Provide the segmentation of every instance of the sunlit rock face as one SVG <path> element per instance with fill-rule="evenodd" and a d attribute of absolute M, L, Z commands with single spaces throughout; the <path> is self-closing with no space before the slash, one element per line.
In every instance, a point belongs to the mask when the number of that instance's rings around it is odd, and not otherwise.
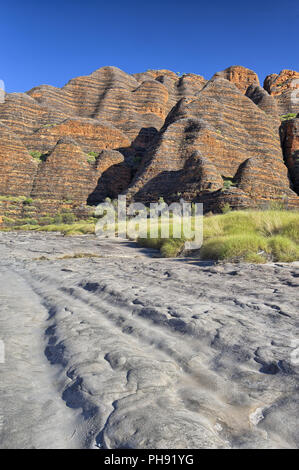
<path fill-rule="evenodd" d="M 223 198 L 222 194 L 211 194 L 224 186 L 219 178 L 232 179 L 235 186 L 234 193 L 239 193 L 238 206 L 243 197 L 252 205 L 264 203 L 276 198 L 287 197 L 291 205 L 298 205 L 298 197 L 290 188 L 287 168 L 284 162 L 279 135 L 280 122 L 275 114 L 267 114 L 248 97 L 241 93 L 234 84 L 224 78 L 214 78 L 200 92 L 195 99 L 182 99 L 167 117 L 165 124 L 157 136 L 127 194 L 143 200 L 156 199 L 159 194 L 171 201 L 176 190 L 184 196 L 186 191 L 190 200 L 203 196 L 207 200 L 206 191 L 211 192 L 210 197 Z M 204 166 L 198 161 L 197 167 L 198 171 L 194 171 L 194 165 L 189 164 L 195 152 L 199 152 L 206 162 L 213 166 L 213 171 L 205 172 L 205 180 L 203 185 Z M 184 186 L 188 170 L 194 184 L 190 193 L 190 186 Z"/>
<path fill-rule="evenodd" d="M 199 75 L 190 73 L 178 74 L 168 70 L 151 70 L 131 75 L 115 67 L 102 67 L 89 75 L 71 79 L 62 89 L 42 84 L 25 93 L 6 94 L 4 102 L 0 104 L 0 195 L 29 197 L 50 206 L 52 214 L 71 200 L 73 209 L 124 193 L 131 199 L 149 202 L 162 196 L 170 202 L 182 197 L 190 201 L 200 200 L 215 211 L 219 210 L 224 200 L 234 207 L 257 206 L 285 197 L 291 207 L 298 207 L 297 144 L 298 136 L 296 114 L 299 110 L 292 100 L 299 73 L 287 70 L 267 76 L 263 89 L 255 72 L 240 66 L 232 66 L 214 75 L 209 81 Z M 291 121 L 281 124 L 280 115 L 291 113 Z M 226 180 L 231 181 L 231 187 L 227 187 Z M 6 206 L 2 204 L 1 215 Z"/>
<path fill-rule="evenodd" d="M 216 73 L 212 78 L 212 80 L 219 78 L 223 78 L 228 80 L 234 84 L 242 93 L 245 93 L 250 85 L 259 85 L 259 79 L 256 73 L 251 70 L 241 66 L 231 66 L 224 70 Z"/>
<path fill-rule="evenodd" d="M 290 70 L 283 70 L 278 74 L 272 74 L 267 76 L 264 82 L 264 88 L 269 94 L 275 98 L 279 111 L 279 115 L 284 115 L 290 113 L 299 113 L 299 72 L 294 71 Z"/>

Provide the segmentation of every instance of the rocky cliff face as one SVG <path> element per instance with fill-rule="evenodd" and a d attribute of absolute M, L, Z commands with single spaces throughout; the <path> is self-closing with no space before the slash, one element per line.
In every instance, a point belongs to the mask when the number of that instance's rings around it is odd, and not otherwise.
<path fill-rule="evenodd" d="M 0 104 L 0 196 L 6 196 L 6 203 L 0 207 L 0 216 L 5 210 L 10 197 L 31 197 L 53 213 L 66 204 L 74 208 L 99 202 L 107 196 L 114 197 L 124 192 L 132 199 L 150 202 L 162 196 L 169 202 L 183 197 L 188 200 L 204 201 L 206 209 L 219 210 L 225 201 L 234 207 L 255 206 L 286 197 L 290 206 L 299 206 L 298 145 L 298 118 L 285 121 L 281 126 L 280 115 L 299 112 L 299 106 L 293 98 L 299 72 L 284 70 L 278 75 L 268 75 L 262 88 L 256 73 L 243 67 L 233 66 L 214 75 L 209 82 L 195 73 L 181 76 L 167 70 L 156 70 L 130 75 L 114 67 L 104 67 L 87 76 L 72 79 L 61 89 L 46 85 L 36 87 L 26 93 L 6 94 L 4 103 Z"/>
<path fill-rule="evenodd" d="M 270 95 L 274 97 L 277 103 L 279 114 L 283 115 L 290 113 L 298 113 L 299 109 L 299 72 L 294 71 L 290 70 L 284 70 L 277 74 L 272 74 L 267 76 L 264 82 L 264 88 Z M 298 90 L 297 92 L 294 90 Z"/>
<path fill-rule="evenodd" d="M 230 81 L 243 93 L 245 93 L 250 85 L 259 85 L 259 80 L 257 74 L 249 69 L 241 66 L 231 66 L 224 70 L 216 73 L 212 78 L 212 80 L 219 78 L 223 78 Z"/>
<path fill-rule="evenodd" d="M 141 167 L 128 191 L 129 195 L 143 201 L 154 200 L 161 195 L 169 201 L 173 199 L 177 193 L 184 198 L 202 200 L 201 196 L 208 197 L 202 192 L 211 192 L 210 196 L 215 197 L 214 191 L 221 189 L 226 179 L 236 185 L 235 192 L 242 198 L 246 192 L 246 201 L 252 205 L 287 196 L 291 205 L 297 204 L 298 197 L 289 187 L 288 171 L 283 160 L 278 130 L 280 123 L 277 118 L 267 114 L 249 98 L 243 95 L 234 84 L 223 78 L 214 78 L 204 88 L 195 99 L 182 99 L 172 111 L 148 152 Z M 194 171 L 194 156 L 198 151 L 204 159 L 205 167 L 209 165 L 210 171 L 205 173 L 203 184 L 203 166 L 198 162 Z M 186 185 L 186 175 L 187 171 L 193 182 L 193 190 L 190 195 L 190 185 Z"/>
<path fill-rule="evenodd" d="M 290 172 L 291 180 L 292 181 L 294 190 L 299 194 L 299 113 L 295 119 L 288 120 L 283 123 L 281 129 L 281 136 L 282 144 L 284 151 L 285 160 Z"/>

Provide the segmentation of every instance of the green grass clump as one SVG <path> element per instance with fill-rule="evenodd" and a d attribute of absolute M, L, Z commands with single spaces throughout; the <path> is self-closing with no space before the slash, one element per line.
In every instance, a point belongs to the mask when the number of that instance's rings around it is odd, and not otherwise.
<path fill-rule="evenodd" d="M 23 218 L 15 220 L 14 222 L 19 224 L 20 225 L 38 225 L 38 221 L 36 219 L 28 217 L 24 218 Z"/>
<path fill-rule="evenodd" d="M 54 219 L 54 224 L 73 224 L 76 220 L 76 216 L 71 211 L 65 210 L 55 216 Z"/>
<path fill-rule="evenodd" d="M 225 214 L 229 213 L 232 209 L 229 203 L 225 203 L 221 209 L 222 213 Z"/>
<path fill-rule="evenodd" d="M 159 250 L 162 257 L 166 257 L 167 258 L 172 257 L 176 257 L 181 251 L 184 245 L 185 240 L 182 238 L 167 238 L 165 239 L 157 237 L 159 238 L 138 238 L 138 245 L 148 248 Z"/>
<path fill-rule="evenodd" d="M 179 255 L 179 254 L 182 250 L 183 249 L 185 240 L 183 239 L 176 238 L 172 239 L 165 239 L 161 245 L 160 250 L 161 256 L 166 258 L 175 257 Z"/>
<path fill-rule="evenodd" d="M 35 229 L 38 231 L 51 232 L 59 232 L 69 236 L 71 235 L 94 234 L 94 228 L 95 228 L 94 224 L 89 224 L 84 221 L 80 221 L 70 224 L 65 223 L 57 224 L 52 224 L 43 226 L 39 226 Z"/>
<path fill-rule="evenodd" d="M 8 195 L 6 196 L 0 196 L 0 201 L 17 202 L 15 203 L 22 202 L 25 200 L 26 200 L 26 196 L 12 196 Z"/>
<path fill-rule="evenodd" d="M 295 113 L 289 113 L 285 115 L 281 115 L 280 118 L 282 122 L 296 118 L 297 114 Z"/>
<path fill-rule="evenodd" d="M 278 262 L 290 262 L 299 260 L 299 211 L 273 210 L 253 210 L 233 211 L 204 218 L 203 227 L 203 244 L 199 252 L 199 257 L 204 260 L 239 261 L 253 263 Z M 145 217 L 136 223 L 144 230 L 144 235 L 136 240 L 141 246 L 157 249 L 163 257 L 176 257 L 181 253 L 187 240 L 185 236 L 181 235 L 181 219 L 173 216 L 169 219 L 157 218 L 155 237 L 150 235 L 150 220 Z M 1 230 L 29 230 L 51 232 L 59 232 L 69 236 L 95 233 L 96 218 L 91 217 L 87 220 L 74 220 L 74 215 L 69 212 L 64 212 L 53 218 L 44 217 L 36 224 L 34 219 L 22 220 L 23 225 L 16 225 L 17 221 L 12 219 L 6 222 L 11 226 Z M 190 220 L 193 229 L 195 219 L 193 215 Z M 134 224 L 134 219 L 126 222 Z"/>
<path fill-rule="evenodd" d="M 204 219 L 204 242 L 199 254 L 202 259 L 210 259 L 232 261 L 237 259 L 247 262 L 257 262 L 276 261 L 287 262 L 299 260 L 299 211 L 274 210 L 260 211 L 249 211 L 233 211 L 227 214 L 213 216 Z"/>
<path fill-rule="evenodd" d="M 94 234 L 95 232 L 95 224 L 93 223 L 89 223 L 85 221 L 81 222 L 80 221 L 69 226 L 65 226 L 65 228 L 61 230 L 64 235 L 70 236 L 75 235 L 79 235 Z"/>
<path fill-rule="evenodd" d="M 269 253 L 271 253 L 272 257 L 274 261 L 289 262 L 296 261 L 294 260 L 299 260 L 299 245 L 286 236 L 277 235 L 272 237 L 268 239 L 267 249 Z"/>
<path fill-rule="evenodd" d="M 47 225 L 36 224 L 31 222 L 31 223 L 27 220 L 22 224 L 16 225 L 16 220 L 12 221 L 15 225 L 10 224 L 9 228 L 2 227 L 1 231 L 8 231 L 14 230 L 46 232 L 59 232 L 65 235 L 69 236 L 74 235 L 91 234 L 95 234 L 95 223 L 88 223 L 84 220 L 85 221 L 77 221 L 71 224 L 63 223 L 51 223 Z M 21 221 L 24 222 L 24 220 Z"/>
<path fill-rule="evenodd" d="M 14 219 L 10 217 L 4 216 L 3 218 L 3 222 L 7 225 L 14 225 L 15 223 L 15 219 Z"/>
<path fill-rule="evenodd" d="M 231 260 L 231 261 L 240 259 L 247 260 L 247 256 L 256 255 L 267 248 L 267 243 L 263 237 L 252 233 L 247 234 L 245 233 L 240 233 L 236 235 L 229 235 L 221 237 L 213 238 L 204 243 L 200 251 L 200 255 L 201 259 L 205 260 L 209 259 L 214 260 Z"/>
<path fill-rule="evenodd" d="M 39 224 L 43 226 L 44 225 L 50 225 L 54 223 L 55 222 L 55 218 L 53 217 L 48 216 L 44 216 L 39 219 Z"/>

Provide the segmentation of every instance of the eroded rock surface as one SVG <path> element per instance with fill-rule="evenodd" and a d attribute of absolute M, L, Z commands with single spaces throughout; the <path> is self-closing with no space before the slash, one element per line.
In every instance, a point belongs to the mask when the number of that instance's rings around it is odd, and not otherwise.
<path fill-rule="evenodd" d="M 265 78 L 264 85 L 265 90 L 271 95 L 275 98 L 280 114 L 283 115 L 290 113 L 299 113 L 299 72 L 294 71 L 290 70 L 283 70 L 278 74 L 273 74 L 269 75 Z"/>
<path fill-rule="evenodd" d="M 231 66 L 224 70 L 216 73 L 211 79 L 223 78 L 235 84 L 235 85 L 242 93 L 246 92 L 249 86 L 253 85 L 259 85 L 259 80 L 257 74 L 253 71 L 247 68 L 240 66 Z"/>
<path fill-rule="evenodd" d="M 207 189 L 212 193 L 222 187 L 220 179 L 230 178 L 234 180 L 241 200 L 245 192 L 245 200 L 251 199 L 251 206 L 284 197 L 288 198 L 290 205 L 298 206 L 298 196 L 290 188 L 287 169 L 284 163 L 278 130 L 280 123 L 276 116 L 268 114 L 247 97 L 242 94 L 234 84 L 223 78 L 214 78 L 200 92 L 195 99 L 182 99 L 167 117 L 165 124 L 149 149 L 135 178 L 128 191 L 128 195 L 139 200 L 157 200 L 160 194 L 170 202 L 178 192 L 188 200 L 196 198 L 205 201 Z M 202 182 L 203 168 L 197 165 L 198 171 L 194 171 L 194 166 L 189 164 L 196 152 L 200 153 L 213 171 L 206 172 L 203 186 Z M 189 167 L 194 189 L 190 194 L 190 186 L 186 185 L 186 173 Z M 221 194 L 210 194 L 210 198 L 218 198 Z"/>
<path fill-rule="evenodd" d="M 0 448 L 64 447 L 146 448 L 298 448 L 298 305 L 299 265 L 271 264 L 263 266 L 201 263 L 194 259 L 182 260 L 155 259 L 153 252 L 138 248 L 134 244 L 84 237 L 66 238 L 56 234 L 2 233 L 0 237 L 1 273 L 0 293 L 1 311 L 1 338 L 6 344 L 6 364 L 0 364 L 1 377 L 0 394 L 2 426 L 0 433 Z M 101 257 L 79 259 L 71 257 L 83 252 Z M 8 292 L 17 292 L 14 298 Z"/>
<path fill-rule="evenodd" d="M 299 113 L 296 118 L 288 120 L 283 123 L 281 127 L 281 133 L 282 147 L 283 145 L 285 159 L 290 172 L 291 179 L 293 183 L 295 191 L 299 194 Z"/>

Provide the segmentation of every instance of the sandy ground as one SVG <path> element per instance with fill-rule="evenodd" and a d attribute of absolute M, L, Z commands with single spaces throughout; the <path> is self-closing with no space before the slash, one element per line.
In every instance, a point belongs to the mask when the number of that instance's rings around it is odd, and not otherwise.
<path fill-rule="evenodd" d="M 298 380 L 299 372 L 299 264 L 275 264 L 262 266 L 201 263 L 196 260 L 168 260 L 155 258 L 155 252 L 139 248 L 131 243 L 99 240 L 91 237 L 64 237 L 58 234 L 26 233 L 0 233 L 0 338 L 5 344 L 5 362 L 0 364 L 0 448 L 294 448 L 299 448 L 298 422 L 299 418 Z M 77 253 L 98 254 L 97 258 L 62 258 Z"/>

